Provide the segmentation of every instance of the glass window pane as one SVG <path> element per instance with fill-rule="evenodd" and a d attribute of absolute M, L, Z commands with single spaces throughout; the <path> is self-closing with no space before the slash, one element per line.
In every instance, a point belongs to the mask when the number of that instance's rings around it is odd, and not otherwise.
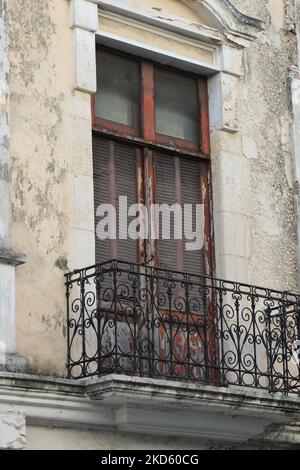
<path fill-rule="evenodd" d="M 97 93 L 95 97 L 95 116 L 134 128 L 139 128 L 140 116 L 140 80 L 139 65 L 136 61 L 104 51 L 97 50 Z"/>
<path fill-rule="evenodd" d="M 155 69 L 155 115 L 156 133 L 183 139 L 198 144 L 199 142 L 199 130 L 198 121 L 199 121 L 197 83 L 193 78 L 186 77 L 176 73 L 160 69 Z"/>

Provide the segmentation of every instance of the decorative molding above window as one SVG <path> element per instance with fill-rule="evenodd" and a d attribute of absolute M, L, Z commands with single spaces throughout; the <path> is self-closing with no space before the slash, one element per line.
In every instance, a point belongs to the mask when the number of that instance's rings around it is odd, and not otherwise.
<path fill-rule="evenodd" d="M 234 34 L 236 33 L 250 39 L 256 38 L 258 32 L 265 28 L 265 23 L 258 19 L 245 15 L 235 8 L 229 0 L 183 0 L 183 2 L 201 14 L 209 23 L 213 25 L 219 30 L 225 30 Z"/>
<path fill-rule="evenodd" d="M 126 17 L 116 13 L 99 9 L 99 28 L 96 34 L 97 41 L 104 45 L 118 49 L 128 53 L 132 53 L 148 59 L 175 66 L 187 70 L 198 73 L 205 73 L 205 75 L 213 75 L 221 70 L 221 66 L 220 45 L 222 44 L 221 37 L 215 31 L 198 34 L 198 37 L 191 35 L 187 28 L 180 31 L 171 30 L 160 23 L 154 25 L 139 19 Z"/>
<path fill-rule="evenodd" d="M 182 0 L 182 4 L 187 6 L 199 16 L 199 23 L 193 22 L 181 17 L 174 16 L 164 12 L 156 8 L 146 8 L 135 1 L 127 0 L 88 0 L 98 5 L 103 10 L 121 14 L 123 16 L 141 20 L 146 23 L 158 26 L 159 25 L 163 26 L 167 29 L 185 31 L 189 34 L 206 36 L 210 39 L 217 36 L 218 32 L 224 33 L 224 32 L 242 37 L 246 40 L 251 40 L 256 38 L 258 33 L 265 28 L 265 23 L 259 19 L 253 18 L 243 14 L 234 7 L 229 0 Z M 201 24 L 204 20 L 204 24 Z"/>
<path fill-rule="evenodd" d="M 147 59 L 212 78 L 209 85 L 210 95 L 210 117 L 211 127 L 237 133 L 239 129 L 237 108 L 239 77 L 243 75 L 242 58 L 244 48 L 249 46 L 265 26 L 264 22 L 247 16 L 238 11 L 229 0 L 184 0 L 176 3 L 172 0 L 167 0 L 162 4 L 155 0 L 148 6 L 147 0 L 137 2 L 130 0 L 71 0 L 71 26 L 74 30 L 75 52 L 75 83 L 74 88 L 92 94 L 96 93 L 96 42 L 109 47 Z"/>

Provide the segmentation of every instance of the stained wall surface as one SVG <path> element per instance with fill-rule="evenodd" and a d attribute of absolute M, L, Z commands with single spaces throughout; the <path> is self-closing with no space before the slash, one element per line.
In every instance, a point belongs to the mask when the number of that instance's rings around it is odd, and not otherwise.
<path fill-rule="evenodd" d="M 27 255 L 27 263 L 17 269 L 16 288 L 17 335 L 17 352 L 29 359 L 30 371 L 65 376 L 66 350 L 66 312 L 64 292 L 64 272 L 89 264 L 93 256 L 91 232 L 85 227 L 93 225 L 86 203 L 92 175 L 91 146 L 90 98 L 88 94 L 74 90 L 74 74 L 73 33 L 69 21 L 69 0 L 9 0 L 10 84 L 11 153 L 13 182 L 12 205 L 12 236 L 14 248 Z M 212 157 L 216 244 L 217 272 L 239 280 L 285 290 L 296 290 L 297 283 L 296 260 L 296 238 L 293 203 L 293 190 L 294 180 L 292 158 L 291 131 L 292 119 L 287 68 L 297 61 L 296 40 L 292 18 L 292 1 L 234 0 L 233 4 L 243 12 L 266 21 L 266 27 L 243 53 L 242 64 L 243 75 L 239 78 L 238 103 L 239 132 L 231 134 L 212 129 Z M 184 15 L 187 22 L 203 22 L 199 16 L 182 2 L 170 0 L 164 3 L 165 11 L 178 17 Z M 143 0 L 143 6 L 159 13 L 157 1 Z M 80 258 L 75 248 L 82 245 Z"/>

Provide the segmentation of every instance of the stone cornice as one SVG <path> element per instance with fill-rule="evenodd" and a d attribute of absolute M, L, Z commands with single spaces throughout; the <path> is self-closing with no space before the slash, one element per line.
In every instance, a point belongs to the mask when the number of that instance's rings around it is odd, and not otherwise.
<path fill-rule="evenodd" d="M 272 428 L 273 440 L 280 439 L 273 434 L 276 427 L 281 429 L 286 440 L 299 429 L 292 424 L 300 419 L 300 403 L 298 398 L 285 398 L 243 389 L 229 389 L 205 386 L 183 382 L 116 375 L 111 375 L 96 379 L 87 379 L 76 381 L 8 373 L 0 373 L 0 408 L 5 406 L 14 411 L 25 415 L 27 424 L 72 427 L 83 429 L 110 429 L 122 432 L 141 432 L 161 435 L 188 436 L 206 439 L 229 440 L 233 442 L 245 442 L 258 436 L 262 439 L 268 439 L 268 430 Z"/>

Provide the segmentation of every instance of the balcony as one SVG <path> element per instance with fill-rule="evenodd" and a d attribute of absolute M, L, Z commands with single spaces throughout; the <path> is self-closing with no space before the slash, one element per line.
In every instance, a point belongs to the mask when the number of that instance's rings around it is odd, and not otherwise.
<path fill-rule="evenodd" d="M 254 286 L 112 260 L 102 264 L 75 271 L 66 275 L 66 288 L 68 323 L 68 377 L 75 379 L 105 376 L 111 374 L 153 379 L 160 379 L 217 387 L 235 387 L 253 389 L 289 396 L 300 394 L 300 367 L 298 356 L 300 333 L 300 295 Z"/>

